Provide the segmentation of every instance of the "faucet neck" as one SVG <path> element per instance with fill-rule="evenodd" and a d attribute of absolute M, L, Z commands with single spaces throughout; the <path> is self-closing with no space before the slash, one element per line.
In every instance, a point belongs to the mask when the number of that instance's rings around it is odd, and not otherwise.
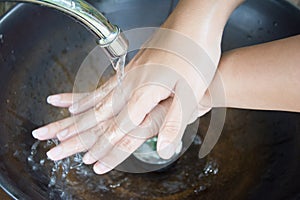
<path fill-rule="evenodd" d="M 117 26 L 112 24 L 106 19 L 104 15 L 87 2 L 83 0 L 0 0 L 0 1 L 17 2 L 25 2 L 38 4 L 53 8 L 63 12 L 79 21 L 84 25 L 91 31 L 99 38 L 98 44 L 105 49 L 105 51 L 110 58 L 116 58 L 121 56 L 127 53 L 128 45 L 127 39 L 122 35 L 120 30 Z"/>

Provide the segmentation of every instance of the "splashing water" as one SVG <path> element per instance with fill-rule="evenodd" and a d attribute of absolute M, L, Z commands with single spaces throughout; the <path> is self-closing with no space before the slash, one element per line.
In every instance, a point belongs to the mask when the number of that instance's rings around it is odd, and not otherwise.
<path fill-rule="evenodd" d="M 49 195 L 50 199 L 73 199 L 72 193 L 72 189 L 69 188 L 71 184 L 73 189 L 77 190 L 81 187 L 76 185 L 77 180 L 85 182 L 90 189 L 91 187 L 94 192 L 101 191 L 106 191 L 120 187 L 122 183 L 126 181 L 126 179 L 120 181 L 114 182 L 109 182 L 109 184 L 101 183 L 95 181 L 94 179 L 95 175 L 90 167 L 84 165 L 82 160 L 83 154 L 79 153 L 64 159 L 56 161 L 52 161 L 44 156 L 46 151 L 59 144 L 58 139 L 53 139 L 45 142 L 37 141 L 31 146 L 30 154 L 27 158 L 27 162 L 31 167 L 33 171 L 43 170 L 47 169 L 49 178 L 48 186 L 51 190 Z M 116 73 L 118 82 L 120 85 L 124 76 L 124 69 L 126 61 L 126 54 L 115 59 L 111 60 L 112 65 Z M 74 182 L 69 180 L 71 179 L 76 181 Z"/>
<path fill-rule="evenodd" d="M 108 194 L 112 195 L 115 193 L 121 195 L 118 192 L 121 188 L 126 192 L 130 191 L 131 194 L 135 190 L 132 186 L 139 177 L 144 183 L 150 184 L 153 180 L 148 181 L 142 176 L 137 176 L 117 171 L 113 171 L 106 175 L 98 176 L 94 173 L 91 167 L 82 163 L 82 153 L 78 153 L 70 157 L 57 161 L 53 161 L 45 157 L 45 152 L 59 143 L 57 139 L 45 141 L 37 141 L 32 144 L 27 161 L 32 170 L 33 171 L 40 176 L 42 174 L 46 172 L 47 174 L 47 181 L 49 199 L 64 199 L 62 200 L 82 199 L 78 196 L 89 194 L 95 195 L 98 194 Z M 198 194 L 210 187 L 211 177 L 216 175 L 219 171 L 218 163 L 214 160 L 210 159 L 200 168 L 196 168 L 196 173 L 193 165 L 189 166 L 184 164 L 182 160 L 177 163 L 177 167 L 179 167 L 182 173 L 176 175 L 175 181 L 171 179 L 169 180 L 163 178 L 165 174 L 156 175 L 159 181 L 162 176 L 161 185 L 163 194 L 167 192 L 171 193 L 182 190 L 179 188 L 194 187 L 193 193 L 197 195 Z M 139 193 L 139 191 L 147 192 L 149 189 L 146 184 L 145 188 L 141 187 L 135 192 Z M 199 139 L 195 139 L 193 147 L 198 149 L 199 145 Z M 184 161 L 187 157 L 185 155 L 183 159 Z M 155 177 L 155 174 L 150 175 Z M 149 193 L 153 192 L 151 189 Z"/>
<path fill-rule="evenodd" d="M 69 191 L 68 186 L 68 176 L 71 170 L 80 171 L 86 175 L 88 174 L 91 176 L 94 174 L 90 172 L 83 168 L 82 154 L 78 153 L 70 157 L 57 161 L 52 161 L 46 158 L 42 155 L 41 150 L 43 152 L 48 150 L 54 146 L 59 144 L 59 141 L 57 139 L 53 139 L 46 142 L 36 141 L 31 147 L 30 155 L 28 156 L 27 160 L 33 171 L 37 171 L 45 168 L 48 169 L 49 177 L 48 188 L 51 188 L 51 191 L 49 195 L 50 199 L 57 199 L 58 195 L 62 199 L 72 199 L 72 196 Z"/>

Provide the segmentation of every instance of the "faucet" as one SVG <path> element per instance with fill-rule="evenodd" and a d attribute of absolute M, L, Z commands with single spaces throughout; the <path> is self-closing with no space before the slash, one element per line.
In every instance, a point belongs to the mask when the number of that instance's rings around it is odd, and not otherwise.
<path fill-rule="evenodd" d="M 98 43 L 105 51 L 108 56 L 113 60 L 122 56 L 127 53 L 128 46 L 128 42 L 124 35 L 122 34 L 120 29 L 115 25 L 111 24 L 100 12 L 87 2 L 83 0 L 0 0 L 0 1 L 13 2 L 22 2 L 39 4 L 53 8 L 63 12 L 79 21 L 84 25 L 91 31 L 99 38 Z"/>

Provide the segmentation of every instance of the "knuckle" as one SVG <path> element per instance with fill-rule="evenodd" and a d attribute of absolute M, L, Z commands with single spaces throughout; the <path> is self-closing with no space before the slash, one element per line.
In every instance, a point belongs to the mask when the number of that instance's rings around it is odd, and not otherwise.
<path fill-rule="evenodd" d="M 117 146 L 118 148 L 119 149 L 127 151 L 133 151 L 134 149 L 134 140 L 133 142 L 132 138 L 124 137 L 126 138 L 124 138 L 119 142 Z"/>
<path fill-rule="evenodd" d="M 126 132 L 122 131 L 118 126 L 113 126 L 112 131 L 112 132 L 113 133 L 109 134 L 108 138 L 109 136 L 109 141 L 113 144 L 115 144 L 122 138 L 126 135 Z"/>
<path fill-rule="evenodd" d="M 103 135 L 101 134 L 105 131 L 104 126 L 101 122 L 100 124 L 99 124 L 96 126 L 90 129 L 90 131 L 94 136 L 98 136 Z"/>
<path fill-rule="evenodd" d="M 102 112 L 101 111 L 103 108 L 103 101 L 100 101 L 97 105 L 96 103 L 95 109 L 96 113 Z"/>
<path fill-rule="evenodd" d="M 89 150 L 88 149 L 88 147 L 87 143 L 85 143 L 83 139 L 80 135 L 76 135 L 78 136 L 75 136 L 75 143 L 74 148 L 76 152 L 85 151 Z"/>
<path fill-rule="evenodd" d="M 64 122 L 63 121 L 59 121 L 53 124 L 55 128 L 55 129 L 60 130 L 62 130 L 64 127 Z"/>
<path fill-rule="evenodd" d="M 98 102 L 100 103 L 96 104 L 95 108 L 94 112 L 95 110 L 95 115 L 97 118 L 98 119 L 102 119 L 104 117 L 105 119 L 105 116 L 114 114 L 114 110 L 113 103 L 111 98 Z"/>
<path fill-rule="evenodd" d="M 164 125 L 162 130 L 164 130 L 162 131 L 168 134 L 176 134 L 180 131 L 181 123 L 178 121 L 166 121 L 166 123 Z"/>
<path fill-rule="evenodd" d="M 96 135 L 90 132 L 86 132 L 86 133 L 76 135 L 75 138 L 75 144 L 73 146 L 77 148 L 78 152 L 81 151 L 86 151 L 90 149 L 96 142 L 99 137 Z"/>
<path fill-rule="evenodd" d="M 91 127 L 90 132 L 94 135 L 98 135 L 99 131 L 99 128 L 97 126 L 92 128 Z"/>

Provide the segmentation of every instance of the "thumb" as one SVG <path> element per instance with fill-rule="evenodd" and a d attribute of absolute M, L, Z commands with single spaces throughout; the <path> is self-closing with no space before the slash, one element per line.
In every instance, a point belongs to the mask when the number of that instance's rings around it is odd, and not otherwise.
<path fill-rule="evenodd" d="M 183 135 L 186 124 L 183 124 L 181 111 L 182 112 L 179 100 L 177 98 L 173 98 L 173 101 L 168 112 L 161 128 L 158 136 L 157 149 L 159 156 L 164 159 L 168 159 L 172 157 L 176 151 L 177 147 L 181 144 L 181 139 Z"/>
<path fill-rule="evenodd" d="M 190 119 L 192 114 L 197 107 L 197 102 L 193 91 L 185 81 L 178 81 L 175 87 L 175 92 L 172 103 L 169 109 L 163 124 L 161 128 L 158 136 L 157 149 L 159 156 L 164 159 L 168 159 L 171 158 L 181 144 L 181 140 L 183 136 L 185 129 Z"/>

